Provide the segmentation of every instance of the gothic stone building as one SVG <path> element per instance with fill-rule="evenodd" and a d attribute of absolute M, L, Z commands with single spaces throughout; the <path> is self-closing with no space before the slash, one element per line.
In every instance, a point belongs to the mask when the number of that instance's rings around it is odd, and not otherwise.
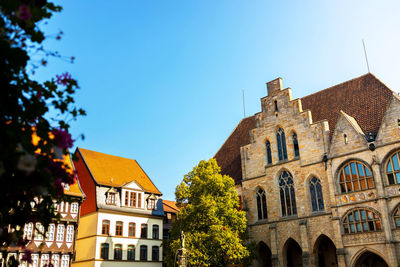
<path fill-rule="evenodd" d="M 250 239 L 257 243 L 258 258 L 254 263 L 258 266 L 398 266 L 400 259 L 400 97 L 371 74 L 367 74 L 299 99 L 292 99 L 291 88 L 283 89 L 281 77 L 266 84 L 269 95 L 261 99 L 261 112 L 242 120 L 222 146 L 215 156 L 223 172 L 234 178 L 243 207 L 247 211 Z"/>

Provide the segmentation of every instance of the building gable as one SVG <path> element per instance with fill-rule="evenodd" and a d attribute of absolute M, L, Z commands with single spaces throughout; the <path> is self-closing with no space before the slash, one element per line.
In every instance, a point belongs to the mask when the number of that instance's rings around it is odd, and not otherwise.
<path fill-rule="evenodd" d="M 393 94 L 392 98 L 384 116 L 383 120 L 376 138 L 376 146 L 384 143 L 388 143 L 400 140 L 400 99 L 397 95 Z"/>

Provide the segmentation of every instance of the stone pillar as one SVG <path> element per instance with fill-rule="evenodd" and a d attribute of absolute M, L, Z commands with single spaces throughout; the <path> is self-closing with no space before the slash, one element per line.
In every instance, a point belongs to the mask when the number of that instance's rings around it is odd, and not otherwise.
<path fill-rule="evenodd" d="M 338 263 L 338 267 L 345 267 L 347 266 L 346 263 L 345 255 L 346 253 L 344 248 L 340 248 L 338 249 L 337 247 L 336 252 Z"/>
<path fill-rule="evenodd" d="M 277 227 L 276 223 L 273 223 L 269 225 L 269 226 L 271 237 L 270 236 L 271 244 L 271 252 L 272 256 L 271 258 L 273 267 L 280 267 L 279 254 L 279 248 L 277 236 Z"/>
<path fill-rule="evenodd" d="M 391 212 L 388 208 L 388 202 L 384 188 L 383 178 L 381 174 L 379 160 L 378 161 L 375 155 L 373 157 L 372 169 L 374 177 L 379 207 L 381 211 L 381 221 L 383 229 L 385 234 L 387 259 L 390 266 L 397 266 L 397 261 L 395 244 L 393 242 L 392 224 L 390 223 L 391 217 Z"/>
<path fill-rule="evenodd" d="M 299 221 L 300 230 L 301 245 L 302 251 L 303 265 L 304 267 L 311 266 L 309 267 L 313 266 L 311 260 L 311 255 L 309 243 L 309 236 L 307 226 L 307 220 L 305 219 Z"/>

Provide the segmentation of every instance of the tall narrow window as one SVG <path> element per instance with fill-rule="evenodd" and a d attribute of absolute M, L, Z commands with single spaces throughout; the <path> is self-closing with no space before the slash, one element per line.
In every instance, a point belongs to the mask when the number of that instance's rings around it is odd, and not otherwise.
<path fill-rule="evenodd" d="M 147 238 L 147 224 L 141 224 L 141 238 Z"/>
<path fill-rule="evenodd" d="M 267 219 L 267 212 L 266 199 L 265 192 L 263 189 L 259 188 L 257 192 L 257 203 L 258 219 L 260 220 Z"/>
<path fill-rule="evenodd" d="M 397 151 L 389 157 L 386 168 L 386 172 L 388 179 L 389 184 L 400 184 L 400 151 Z"/>
<path fill-rule="evenodd" d="M 108 193 L 107 201 L 106 203 L 110 205 L 114 205 L 116 204 L 115 199 L 115 193 L 111 192 Z"/>
<path fill-rule="evenodd" d="M 102 234 L 105 235 L 109 235 L 110 223 L 110 221 L 108 220 L 103 220 L 102 223 Z"/>
<path fill-rule="evenodd" d="M 29 240 L 33 239 L 32 238 L 33 228 L 33 223 L 27 223 L 29 224 L 25 224 L 24 231 L 24 238 L 28 239 Z"/>
<path fill-rule="evenodd" d="M 38 267 L 39 259 L 39 254 L 32 254 L 31 259 L 32 257 L 32 267 Z"/>
<path fill-rule="evenodd" d="M 141 207 L 142 194 L 141 193 L 137 193 L 137 196 L 138 200 L 137 198 L 138 204 L 138 208 L 142 208 Z"/>
<path fill-rule="evenodd" d="M 116 226 L 115 235 L 118 236 L 122 236 L 123 234 L 123 223 L 122 221 L 118 221 L 116 222 Z"/>
<path fill-rule="evenodd" d="M 64 240 L 64 232 L 65 228 L 64 224 L 58 224 L 57 227 L 56 241 L 59 242 L 65 241 Z"/>
<path fill-rule="evenodd" d="M 357 208 L 348 212 L 344 217 L 342 222 L 344 231 L 345 234 L 354 233 L 367 232 L 378 231 L 382 230 L 381 222 L 378 214 L 368 209 Z"/>
<path fill-rule="evenodd" d="M 133 237 L 135 236 L 135 232 L 136 224 L 134 223 L 129 223 L 128 231 L 128 235 L 129 237 Z"/>
<path fill-rule="evenodd" d="M 159 226 L 157 225 L 153 225 L 152 232 L 152 238 L 155 239 L 159 239 Z"/>
<path fill-rule="evenodd" d="M 61 267 L 66 267 L 70 266 L 70 260 L 69 255 L 62 255 L 61 262 Z"/>
<path fill-rule="evenodd" d="M 49 224 L 48 231 L 46 233 L 46 241 L 54 241 L 55 228 L 55 224 Z"/>
<path fill-rule="evenodd" d="M 130 261 L 134 261 L 135 259 L 135 246 L 133 245 L 128 245 L 127 254 L 127 260 Z"/>
<path fill-rule="evenodd" d="M 79 208 L 79 204 L 76 202 L 75 202 L 71 204 L 71 213 L 75 214 L 78 213 Z"/>
<path fill-rule="evenodd" d="M 53 254 L 52 257 L 52 263 L 54 267 L 59 267 L 60 255 L 58 254 Z"/>
<path fill-rule="evenodd" d="M 324 209 L 323 197 L 322 193 L 322 189 L 320 180 L 315 177 L 313 177 L 310 181 L 309 187 L 310 191 L 312 207 L 312 211 L 323 211 Z"/>
<path fill-rule="evenodd" d="M 159 247 L 157 246 L 152 246 L 152 261 L 159 261 Z"/>
<path fill-rule="evenodd" d="M 300 155 L 299 151 L 299 147 L 298 143 L 297 134 L 294 132 L 292 136 L 293 141 L 294 155 L 295 157 L 299 157 Z"/>
<path fill-rule="evenodd" d="M 277 137 L 277 138 L 278 156 L 280 161 L 285 160 L 287 160 L 287 152 L 286 147 L 285 134 L 283 129 L 279 128 L 276 135 Z"/>
<path fill-rule="evenodd" d="M 100 257 L 103 259 L 107 260 L 109 257 L 109 244 L 107 243 L 102 243 L 101 246 L 101 253 Z"/>
<path fill-rule="evenodd" d="M 129 201 L 128 203 L 129 197 L 129 192 L 127 191 L 125 191 L 125 206 L 128 206 Z"/>
<path fill-rule="evenodd" d="M 266 150 L 267 162 L 268 166 L 270 164 L 272 164 L 272 159 L 271 146 L 269 141 L 267 141 L 266 144 Z"/>
<path fill-rule="evenodd" d="M 43 240 L 44 226 L 40 223 L 36 223 L 36 228 L 34 234 L 34 240 Z"/>
<path fill-rule="evenodd" d="M 69 225 L 67 226 L 66 237 L 66 242 L 71 242 L 73 241 L 74 233 L 74 227 L 73 225 Z"/>
<path fill-rule="evenodd" d="M 375 188 L 374 182 L 372 174 L 370 170 L 367 166 L 360 162 L 355 161 L 351 161 L 344 166 L 342 168 L 339 172 L 339 185 L 341 193 L 346 193 Z"/>
<path fill-rule="evenodd" d="M 120 244 L 116 244 L 114 250 L 114 260 L 122 260 L 122 245 Z"/>
<path fill-rule="evenodd" d="M 145 245 L 141 245 L 140 248 L 140 260 L 143 261 L 147 261 L 147 246 Z"/>
<path fill-rule="evenodd" d="M 40 266 L 43 267 L 48 266 L 49 262 L 50 256 L 49 254 L 42 254 L 41 257 L 41 262 Z"/>
<path fill-rule="evenodd" d="M 280 196 L 281 202 L 282 216 L 288 216 L 295 215 L 298 213 L 297 212 L 294 187 L 293 179 L 292 175 L 288 172 L 287 171 L 283 171 L 279 178 Z"/>
<path fill-rule="evenodd" d="M 276 100 L 275 99 L 274 104 L 275 112 L 278 112 L 278 104 Z"/>

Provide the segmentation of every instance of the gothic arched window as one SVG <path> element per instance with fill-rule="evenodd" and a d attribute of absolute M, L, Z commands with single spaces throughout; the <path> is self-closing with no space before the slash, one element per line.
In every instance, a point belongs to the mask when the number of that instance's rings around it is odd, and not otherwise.
<path fill-rule="evenodd" d="M 257 192 L 257 203 L 258 219 L 260 220 L 267 219 L 267 212 L 266 197 L 265 192 L 263 189 L 259 188 Z"/>
<path fill-rule="evenodd" d="M 339 172 L 339 185 L 341 193 L 346 193 L 364 190 L 367 189 L 375 188 L 372 172 L 370 170 L 366 165 L 360 162 L 356 161 L 351 161 L 342 167 L 342 168 Z"/>
<path fill-rule="evenodd" d="M 267 160 L 267 164 L 272 164 L 272 157 L 271 150 L 271 146 L 269 141 L 267 141 L 266 144 L 266 152 Z"/>
<path fill-rule="evenodd" d="M 294 155 L 295 157 L 299 157 L 300 155 L 299 151 L 299 147 L 298 142 L 297 135 L 294 131 L 292 137 L 293 141 Z"/>
<path fill-rule="evenodd" d="M 287 171 L 283 171 L 279 178 L 280 195 L 282 212 L 282 216 L 287 216 L 296 215 L 297 213 L 295 195 L 295 193 L 293 185 L 293 179 L 292 175 L 288 172 Z"/>
<path fill-rule="evenodd" d="M 287 152 L 286 147 L 285 134 L 283 129 L 281 128 L 280 127 L 277 131 L 276 135 L 277 139 L 278 155 L 280 161 L 282 160 L 286 160 L 287 158 Z"/>
<path fill-rule="evenodd" d="M 315 211 L 323 211 L 324 209 L 323 196 L 322 192 L 322 188 L 320 180 L 315 177 L 313 177 L 310 181 L 309 186 L 311 198 L 312 209 L 313 213 Z"/>
<path fill-rule="evenodd" d="M 389 184 L 399 184 L 400 182 L 400 151 L 398 151 L 389 157 L 386 168 L 386 172 L 388 179 Z"/>
<path fill-rule="evenodd" d="M 369 232 L 382 230 L 381 222 L 379 217 L 377 213 L 371 210 L 363 208 L 357 208 L 348 212 L 344 217 L 342 222 L 345 235 L 346 234 L 352 233 Z"/>
<path fill-rule="evenodd" d="M 398 205 L 394 211 L 393 213 L 393 217 L 396 228 L 400 228 L 400 205 Z"/>

